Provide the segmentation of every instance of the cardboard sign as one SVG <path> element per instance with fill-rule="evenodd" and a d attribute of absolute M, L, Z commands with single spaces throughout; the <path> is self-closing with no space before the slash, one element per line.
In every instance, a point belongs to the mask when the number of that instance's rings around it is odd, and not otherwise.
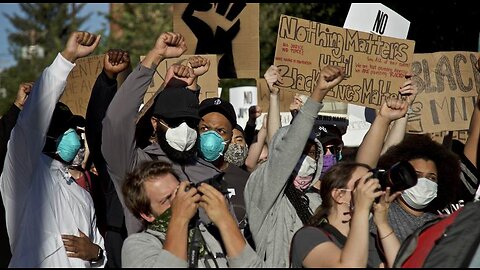
<path fill-rule="evenodd" d="M 85 117 L 88 104 L 92 89 L 98 76 L 101 72 L 103 68 L 104 58 L 104 54 L 100 55 L 97 55 L 81 58 L 75 61 L 76 65 L 68 75 L 66 85 L 64 92 L 59 100 L 69 107 L 73 114 Z M 131 71 L 131 67 L 117 75 L 118 88 L 121 85 Z"/>
<path fill-rule="evenodd" d="M 385 36 L 403 39 L 407 38 L 410 22 L 394 11 L 387 7 L 379 3 L 352 3 L 343 27 L 354 30 L 359 31 L 369 32 Z M 348 104 L 348 111 L 349 125 L 345 134 L 342 136 L 345 146 L 359 146 L 370 127 L 371 123 L 367 121 L 366 115 L 373 112 L 366 107 L 353 104 Z"/>
<path fill-rule="evenodd" d="M 319 71 L 325 66 L 332 65 L 344 67 L 346 72 L 346 77 L 341 83 L 329 91 L 326 98 L 338 101 L 342 101 L 373 108 L 378 108 L 387 97 L 398 95 L 398 90 L 404 81 L 404 75 L 410 71 L 410 66 L 413 59 L 414 41 L 391 38 L 363 32 L 346 29 L 303 19 L 282 15 L 279 24 L 274 65 L 278 66 L 284 83 L 280 85 L 281 90 L 287 90 L 307 94 L 312 91 L 319 75 Z"/>
<path fill-rule="evenodd" d="M 188 48 L 186 53 L 194 55 L 203 54 L 214 54 L 218 55 L 218 77 L 222 79 L 225 78 L 258 78 L 259 70 L 259 59 L 260 55 L 259 44 L 259 3 L 212 3 L 192 2 L 190 3 L 177 3 L 173 4 L 174 8 L 173 17 L 173 25 L 174 31 L 182 34 L 185 38 Z"/>
<path fill-rule="evenodd" d="M 249 114 L 249 110 L 250 106 L 257 104 L 257 87 L 253 86 L 244 86 L 242 87 L 233 87 L 229 89 L 229 100 L 233 107 L 237 116 L 237 124 L 241 126 L 241 127 L 245 127 L 248 120 Z"/>
<path fill-rule="evenodd" d="M 206 73 L 199 77 L 197 82 L 200 86 L 201 90 L 199 98 L 200 102 L 206 98 L 214 97 L 218 97 L 218 87 L 217 64 L 217 55 L 201 55 L 201 56 L 210 60 L 210 65 L 209 69 Z M 177 58 L 170 58 L 163 61 L 158 65 L 151 84 L 150 84 L 144 97 L 144 102 L 146 105 L 148 101 L 154 97 L 157 92 L 164 82 L 165 75 L 169 67 L 174 64 L 181 64 L 186 65 L 189 58 L 194 55 L 183 55 Z M 143 60 L 145 56 L 141 56 L 139 60 Z"/>
<path fill-rule="evenodd" d="M 387 7 L 379 3 L 352 3 L 346 18 L 343 28 L 346 28 L 354 30 L 368 32 L 385 36 L 403 39 L 407 38 L 410 22 L 394 11 Z"/>
<path fill-rule="evenodd" d="M 262 109 L 263 112 L 267 112 L 269 107 L 270 99 L 270 92 L 266 80 L 263 78 L 257 78 L 257 90 L 258 104 Z M 295 93 L 290 91 L 279 91 L 279 98 L 280 112 L 289 112 L 289 107 L 294 98 Z"/>
<path fill-rule="evenodd" d="M 417 85 L 418 91 L 417 97 L 412 105 L 413 113 L 408 115 L 408 132 L 413 133 L 431 133 L 445 131 L 465 130 L 469 128 L 469 124 L 480 89 L 480 74 L 476 68 L 477 59 L 479 58 L 480 53 L 476 52 L 439 52 L 430 54 L 415 54 L 412 66 L 412 71 L 414 75 L 411 80 Z"/>

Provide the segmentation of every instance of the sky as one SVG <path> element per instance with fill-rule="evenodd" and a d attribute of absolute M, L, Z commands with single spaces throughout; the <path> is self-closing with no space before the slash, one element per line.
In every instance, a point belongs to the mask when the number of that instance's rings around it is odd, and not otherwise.
<path fill-rule="evenodd" d="M 12 14 L 17 13 L 24 17 L 25 15 L 21 10 L 18 3 L 0 3 L 0 70 L 13 65 L 16 63 L 14 59 L 10 54 L 8 49 L 10 45 L 8 41 L 8 31 L 13 31 L 15 30 L 7 18 L 3 13 Z M 87 3 L 78 15 L 83 16 L 88 14 L 92 14 L 89 20 L 85 22 L 81 30 L 94 32 L 102 28 L 108 22 L 103 16 L 99 16 L 97 12 L 107 13 L 109 10 L 109 3 Z M 108 34 L 108 27 L 106 27 Z"/>

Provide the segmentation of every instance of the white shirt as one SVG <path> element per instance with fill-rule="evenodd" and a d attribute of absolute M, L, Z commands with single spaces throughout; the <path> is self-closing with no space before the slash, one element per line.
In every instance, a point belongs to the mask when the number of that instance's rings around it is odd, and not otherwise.
<path fill-rule="evenodd" d="M 67 169 L 62 163 L 47 156 L 42 153 L 50 121 L 56 104 L 65 88 L 67 76 L 75 65 L 67 60 L 59 53 L 53 63 L 43 71 L 41 78 L 35 84 L 13 130 L 8 146 L 3 172 L 0 178 L 0 185 L 3 202 L 5 206 L 7 229 L 10 241 L 12 256 L 9 267 L 103 267 L 106 263 L 106 255 L 102 261 L 94 263 L 80 259 L 67 257 L 61 235 L 66 234 L 80 236 L 79 229 L 104 250 L 104 241 L 96 225 L 95 211 L 91 195 L 78 185 L 71 179 Z"/>

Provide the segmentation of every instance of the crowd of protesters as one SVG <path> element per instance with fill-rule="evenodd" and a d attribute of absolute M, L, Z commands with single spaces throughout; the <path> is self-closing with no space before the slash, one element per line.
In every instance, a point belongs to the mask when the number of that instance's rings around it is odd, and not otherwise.
<path fill-rule="evenodd" d="M 111 49 L 105 52 L 103 67 L 92 89 L 85 116 L 74 115 L 66 104 L 59 102 L 68 77 L 77 60 L 94 53 L 102 37 L 86 32 L 72 32 L 63 50 L 35 81 L 21 83 L 14 103 L 0 120 L 0 190 L 2 198 L 0 233 L 2 249 L 1 265 L 5 267 L 217 267 L 391 267 L 404 240 L 418 228 L 441 215 L 448 215 L 464 204 L 475 200 L 478 187 L 478 145 L 480 134 L 480 103 L 478 99 L 472 115 L 466 144 L 459 141 L 437 143 L 428 136 L 407 134 L 406 129 L 409 109 L 418 93 L 409 73 L 397 96 L 389 98 L 381 105 L 369 130 L 354 155 L 344 155 L 343 135 L 346 129 L 319 119 L 324 97 L 347 76 L 343 67 L 322 66 L 310 96 L 296 95 L 290 106 L 293 121 L 288 125 L 281 127 L 279 98 L 282 79 L 278 67 L 271 65 L 264 75 L 270 92 L 268 112 L 259 131 L 255 124 L 262 110 L 259 106 L 250 107 L 250 116 L 245 128 L 237 124 L 237 116 L 231 102 L 216 97 L 199 100 L 202 89 L 197 80 L 211 68 L 209 60 L 201 56 L 190 57 L 186 63 L 169 66 L 164 81 L 150 107 L 142 109 L 145 94 L 161 61 L 179 57 L 188 49 L 184 37 L 176 32 L 161 33 L 142 61 L 131 72 L 120 87 L 116 77 L 130 67 L 128 48 Z M 393 171 L 399 168 L 410 178 L 404 187 L 386 186 L 379 169 Z"/>

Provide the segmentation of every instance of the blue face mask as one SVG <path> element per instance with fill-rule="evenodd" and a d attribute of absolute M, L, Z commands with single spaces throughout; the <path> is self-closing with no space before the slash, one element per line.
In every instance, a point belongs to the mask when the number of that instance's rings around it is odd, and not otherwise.
<path fill-rule="evenodd" d="M 225 148 L 226 143 L 223 139 L 217 132 L 213 131 L 208 131 L 200 134 L 200 142 L 199 146 L 200 148 L 200 152 L 204 159 L 208 161 L 214 161 L 218 159 L 222 155 Z"/>
<path fill-rule="evenodd" d="M 80 139 L 75 130 L 70 128 L 64 134 L 60 136 L 57 142 L 57 153 L 63 160 L 67 162 L 71 162 L 75 157 L 81 147 L 81 144 Z"/>

